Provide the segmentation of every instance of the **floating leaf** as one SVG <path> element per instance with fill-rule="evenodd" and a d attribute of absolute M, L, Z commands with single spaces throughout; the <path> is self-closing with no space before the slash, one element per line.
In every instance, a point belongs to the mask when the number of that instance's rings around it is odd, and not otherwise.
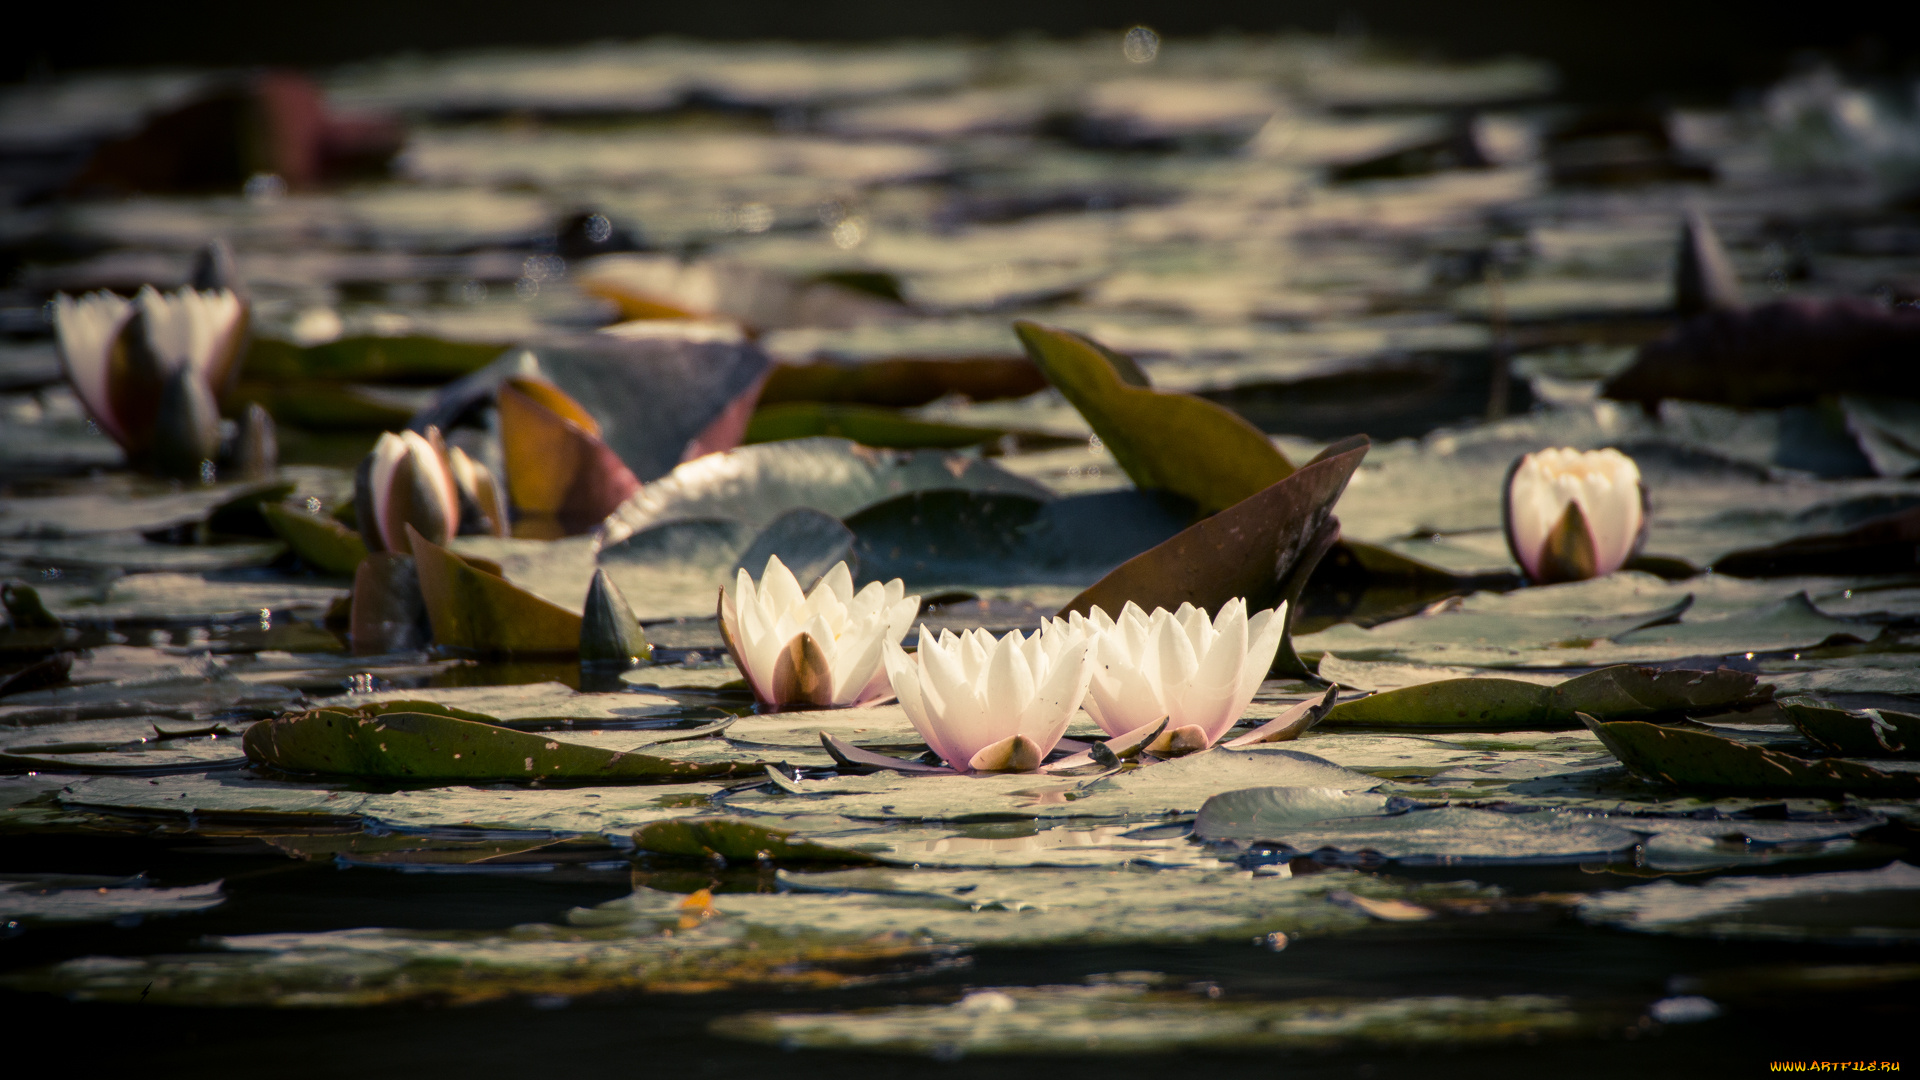
<path fill-rule="evenodd" d="M 765 570 L 769 558 L 780 558 L 804 590 L 811 590 L 834 565 L 845 561 L 857 580 L 887 580 L 890 575 L 862 574 L 862 563 L 855 549 L 856 537 L 839 518 L 803 506 L 783 514 L 761 530 L 735 561 L 726 577 L 729 584 L 741 569 L 757 579 Z"/>
<path fill-rule="evenodd" d="M 1585 716 L 1582 721 L 1634 775 L 1652 782 L 1713 790 L 1765 792 L 1823 792 L 1907 796 L 1920 795 L 1920 772 L 1886 772 L 1869 763 L 1836 758 L 1811 760 L 1716 734 L 1631 721 L 1602 723 Z"/>
<path fill-rule="evenodd" d="M 645 488 L 609 516 L 603 531 L 604 545 L 614 545 L 639 532 L 673 521 L 700 519 L 737 521 L 760 530 L 789 510 L 805 506 L 843 519 L 866 507 L 912 491 L 951 489 L 1019 494 L 1040 499 L 1052 497 L 1046 489 L 979 457 L 928 450 L 909 452 L 865 448 L 841 439 L 818 438 L 745 447 L 692 460 Z"/>
<path fill-rule="evenodd" d="M 432 383 L 467 375 L 498 357 L 506 345 L 445 340 L 426 336 L 401 336 L 393 337 L 346 337 L 316 345 L 300 346 L 284 340 L 254 337 L 242 365 L 242 380 L 270 384 L 284 384 L 302 381 Z"/>
<path fill-rule="evenodd" d="M 1722 668 L 1712 672 L 1656 669 L 1618 665 L 1580 676 L 1552 687 L 1512 679 L 1481 677 L 1441 680 L 1402 688 L 1335 705 L 1323 722 L 1329 728 L 1356 726 L 1437 730 L 1547 730 L 1578 725 L 1578 711 L 1606 720 L 1685 713 L 1690 710 L 1723 710 L 1765 699 L 1756 692 L 1757 676 Z"/>
<path fill-rule="evenodd" d="M 1913 572 L 1920 563 L 1920 507 L 1872 519 L 1846 531 L 1801 537 L 1765 547 L 1734 551 L 1713 562 L 1713 571 L 1739 577 L 1763 577 L 1828 574 L 1858 575 Z"/>
<path fill-rule="evenodd" d="M 1096 580 L 1119 564 L 1175 536 L 1191 522 L 1194 508 L 1186 499 L 1160 492 L 1125 490 L 1042 500 L 1022 495 L 968 491 L 929 491 L 910 493 L 867 508 L 847 518 L 864 577 L 880 580 L 901 577 L 911 585 L 926 584 L 981 586 L 1039 582 L 1072 584 Z"/>
<path fill-rule="evenodd" d="M 350 577 L 367 554 L 367 547 L 360 533 L 327 516 L 306 512 L 281 503 L 263 502 L 259 507 L 273 529 L 302 560 L 325 573 Z"/>
<path fill-rule="evenodd" d="M 1203 841 L 1250 841 L 1280 838 L 1286 830 L 1330 818 L 1351 818 L 1384 812 L 1390 803 L 1389 796 L 1368 792 L 1357 792 L 1335 788 L 1283 787 L 1261 787 L 1226 792 L 1210 797 L 1201 808 L 1193 824 L 1193 838 Z"/>
<path fill-rule="evenodd" d="M 126 879 L 54 875 L 6 875 L 0 875 L 0 919 L 55 923 L 84 922 L 113 922 L 124 926 L 126 920 L 152 915 L 174 915 L 208 910 L 226 901 L 220 880 L 201 885 L 160 889 L 147 884 L 144 876 Z"/>
<path fill-rule="evenodd" d="M 1013 325 L 1029 355 L 1054 385 L 1080 412 L 1138 487 L 1168 491 L 1192 499 L 1202 512 L 1224 510 L 1288 477 L 1294 469 L 1266 436 L 1231 410 L 1192 395 L 1156 391 L 1145 385 L 1136 368 L 1127 373 L 1111 353 L 1080 334 L 1019 320 Z"/>
<path fill-rule="evenodd" d="M 795 830 L 776 828 L 750 821 L 725 818 L 685 818 L 647 824 L 633 834 L 634 845 L 642 851 L 708 860 L 716 856 L 726 860 L 745 863 L 776 861 L 783 863 L 871 863 L 872 857 L 862 852 L 809 840 Z"/>
<path fill-rule="evenodd" d="M 408 525 L 421 590 L 437 643 L 492 654 L 573 654 L 579 649 L 582 617 L 474 565 L 451 552 L 426 540 Z"/>
<path fill-rule="evenodd" d="M 1782 700 L 1781 710 L 1799 731 L 1829 753 L 1860 757 L 1920 757 L 1920 716 L 1882 708 L 1847 709 L 1814 699 Z"/>
<path fill-rule="evenodd" d="M 1637 845 L 1639 834 L 1584 815 L 1545 811 L 1514 813 L 1456 807 L 1411 810 L 1397 814 L 1381 814 L 1378 807 L 1365 808 L 1366 796 L 1331 797 L 1331 792 L 1282 788 L 1229 793 L 1211 799 L 1194 825 L 1196 838 L 1275 844 L 1325 862 L 1364 862 L 1375 856 L 1411 863 L 1590 861 Z M 1331 814 L 1344 800 L 1355 808 L 1348 817 Z"/>
<path fill-rule="evenodd" d="M 1139 986 L 1044 987 L 973 990 L 951 1005 L 899 1005 L 841 1011 L 752 1012 L 713 1020 L 709 1029 L 720 1036 L 787 1048 L 922 1055 L 944 1061 L 968 1054 L 989 1057 L 1029 1055 L 1117 1058 L 1122 1055 L 1233 1052 L 1264 1053 L 1364 1048 L 1379 1051 L 1539 1042 L 1542 1038 L 1582 1036 L 1624 1019 L 1581 1010 L 1568 998 L 1544 995 L 1392 997 L 1368 999 L 1299 997 L 1284 1001 L 1241 1000 L 1213 1001 L 1204 996 L 1149 991 Z"/>
<path fill-rule="evenodd" d="M 930 448 L 959 448 L 992 442 L 1013 433 L 1006 429 L 935 422 L 908 416 L 894 410 L 867 405 L 798 401 L 765 405 L 756 410 L 743 438 L 744 445 L 822 436 L 843 437 L 865 446 L 907 449 Z"/>
<path fill-rule="evenodd" d="M 249 729 L 244 742 L 248 757 L 258 763 L 296 772 L 429 781 L 594 781 L 686 779 L 728 775 L 740 767 L 732 764 L 700 764 L 561 741 L 565 736 L 523 732 L 454 715 L 452 711 L 426 702 L 402 702 L 355 710 L 322 709 L 263 722 Z M 644 736 L 634 734 L 634 743 L 644 743 Z"/>
<path fill-rule="evenodd" d="M 1577 912 L 1584 922 L 1628 930 L 1693 937 L 1795 941 L 1828 941 L 1903 944 L 1920 940 L 1920 867 L 1896 861 L 1876 870 L 1790 876 L 1721 877 L 1696 886 L 1663 881 L 1592 895 L 1581 902 Z"/>

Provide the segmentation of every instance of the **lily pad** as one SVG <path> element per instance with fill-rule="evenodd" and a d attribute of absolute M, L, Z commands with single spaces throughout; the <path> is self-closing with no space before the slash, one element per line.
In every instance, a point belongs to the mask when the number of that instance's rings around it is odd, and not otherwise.
<path fill-rule="evenodd" d="M 1631 721 L 1601 723 L 1588 718 L 1583 721 L 1634 774 L 1651 782 L 1713 790 L 1765 792 L 1823 792 L 1909 796 L 1920 794 L 1920 772 L 1889 772 L 1866 762 L 1835 758 L 1810 760 L 1716 734 Z"/>
<path fill-rule="evenodd" d="M 1451 865 L 1466 863 L 1539 862 L 1576 862 L 1597 860 L 1640 843 L 1640 835 L 1606 822 L 1555 811 L 1516 813 L 1455 807 L 1291 823 L 1280 820 L 1260 820 L 1228 830 L 1249 841 L 1282 844 L 1288 849 L 1327 862 L 1364 862 L 1377 857 L 1405 863 Z M 1261 817 L 1280 818 L 1270 813 Z"/>
<path fill-rule="evenodd" d="M 1847 709 L 1812 699 L 1782 701 L 1781 710 L 1801 733 L 1829 753 L 1860 757 L 1920 757 L 1920 716 L 1888 709 Z"/>
<path fill-rule="evenodd" d="M 809 840 L 795 830 L 776 828 L 751 821 L 722 818 L 683 818 L 650 824 L 634 832 L 633 841 L 641 851 L 707 860 L 715 856 L 734 861 L 777 861 L 783 863 L 869 863 L 872 857 L 851 849 Z"/>
<path fill-rule="evenodd" d="M 1626 930 L 1694 937 L 1792 941 L 1834 941 L 1895 944 L 1920 940 L 1920 904 L 1914 903 L 1920 887 L 1920 868 L 1896 861 L 1879 869 L 1798 876 L 1722 877 L 1697 886 L 1664 881 L 1593 895 L 1582 902 L 1577 910 L 1582 921 Z"/>
<path fill-rule="evenodd" d="M 1192 504 L 1179 497 L 1148 491 L 1119 491 L 1042 500 L 1020 495 L 958 491 L 930 491 L 907 494 L 865 509 L 847 519 L 864 576 L 880 581 L 902 576 L 911 587 L 925 584 L 983 586 L 1031 583 L 1091 583 L 1121 563 L 1173 537 L 1192 521 Z"/>
<path fill-rule="evenodd" d="M 358 531 L 347 527 L 329 517 L 300 511 L 279 503 L 262 503 L 260 508 L 270 525 L 301 559 L 323 572 L 338 576 L 351 576 L 367 552 L 366 544 Z"/>
<path fill-rule="evenodd" d="M 1212 402 L 1188 394 L 1154 391 L 1136 365 L 1076 333 L 1017 320 L 1013 326 L 1028 354 L 1052 383 L 1081 413 L 1137 486 L 1191 498 L 1203 513 L 1224 510 L 1290 476 L 1294 468 L 1265 435 L 1237 414 Z"/>
<path fill-rule="evenodd" d="M 768 404 L 756 410 L 743 438 L 745 445 L 823 436 L 846 438 L 865 446 L 905 449 L 935 448 L 952 449 L 990 443 L 1014 433 L 1002 428 L 944 423 L 917 418 L 878 406 L 803 401 Z"/>
<path fill-rule="evenodd" d="M 220 880 L 201 885 L 171 888 L 153 887 L 142 876 L 130 879 L 92 878 L 69 875 L 36 875 L 0 874 L 0 918 L 50 923 L 111 922 L 122 925 L 152 915 L 176 915 L 208 910 L 227 900 Z"/>
<path fill-rule="evenodd" d="M 1321 724 L 1329 728 L 1353 726 L 1434 730 L 1547 730 L 1578 725 L 1576 713 L 1584 712 L 1604 720 L 1682 714 L 1690 710 L 1724 710 L 1765 700 L 1754 675 L 1723 669 L 1715 671 L 1668 671 L 1619 665 L 1586 674 L 1551 687 L 1514 679 L 1481 677 L 1443 680 L 1411 686 L 1335 705 Z"/>
<path fill-rule="evenodd" d="M 528 733 L 461 717 L 427 703 L 402 702 L 352 711 L 325 709 L 290 715 L 249 728 L 244 747 L 253 761 L 290 771 L 427 781 L 580 781 L 691 779 L 730 774 L 740 767 L 732 763 L 700 764 L 574 744 L 546 734 Z"/>
<path fill-rule="evenodd" d="M 604 546 L 617 544 L 636 533 L 669 522 L 692 519 L 714 519 L 743 522 L 758 531 L 789 510 L 806 506 L 843 519 L 866 507 L 912 491 L 951 489 L 1018 494 L 1043 500 L 1050 497 L 1048 490 L 1015 476 L 986 459 L 930 450 L 908 452 L 868 449 L 844 440 L 825 437 L 746 447 L 690 461 L 645 488 L 608 517 L 601 534 Z"/>
<path fill-rule="evenodd" d="M 1410 997 L 1367 999 L 1303 997 L 1285 1001 L 1214 1002 L 1201 997 L 1116 986 L 976 989 L 952 1005 L 904 1005 L 835 1012 L 758 1012 L 719 1018 L 709 1028 L 721 1036 L 790 1048 L 911 1054 L 947 1060 L 964 1055 L 1115 1055 L 1172 1054 L 1188 1051 L 1260 1053 L 1366 1048 L 1378 1051 L 1439 1045 L 1486 1045 L 1583 1035 L 1606 1023 L 1565 998 L 1539 995 Z"/>

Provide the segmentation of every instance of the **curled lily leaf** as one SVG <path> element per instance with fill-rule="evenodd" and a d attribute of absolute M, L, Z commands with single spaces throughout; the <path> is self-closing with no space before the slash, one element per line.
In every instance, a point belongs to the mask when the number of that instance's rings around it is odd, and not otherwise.
<path fill-rule="evenodd" d="M 271 416 L 263 406 L 255 402 L 250 403 L 240 422 L 229 456 L 231 466 L 238 476 L 247 479 L 261 479 L 271 476 L 278 467 L 278 452 L 277 429 Z"/>
<path fill-rule="evenodd" d="M 1108 735 L 1119 736 L 1163 716 L 1169 719 L 1161 748 L 1188 751 L 1210 747 L 1239 721 L 1274 662 L 1286 624 L 1287 604 L 1248 616 L 1244 599 L 1226 601 L 1212 620 L 1202 609 L 1184 603 L 1173 613 L 1158 607 L 1151 614 L 1129 601 L 1116 620 L 1096 605 L 1086 617 L 1073 612 L 1064 625 L 1092 640 L 1095 662 L 1085 709 Z"/>
<path fill-rule="evenodd" d="M 189 288 L 164 293 L 148 285 L 132 301 L 104 291 L 74 299 L 63 294 L 55 297 L 54 316 L 60 354 L 70 384 L 101 430 L 120 444 L 132 461 L 144 465 L 154 452 L 157 436 L 171 440 L 166 454 L 177 457 L 183 434 L 191 444 L 200 441 L 198 418 L 162 414 L 169 409 L 198 409 L 200 394 L 167 393 L 167 388 L 183 370 L 212 400 L 224 392 L 235 374 L 247 324 L 247 304 L 228 289 L 200 291 Z M 193 460 L 193 467 L 214 456 L 209 453 Z"/>
<path fill-rule="evenodd" d="M 1531 582 L 1542 584 L 1581 580 L 1610 574 L 1625 564 L 1643 543 L 1648 523 L 1645 491 L 1634 460 L 1612 448 L 1585 452 L 1558 447 L 1521 456 L 1508 473 L 1504 495 L 1505 534 L 1511 552 Z"/>
<path fill-rule="evenodd" d="M 444 545 L 458 532 L 460 519 L 460 496 L 437 430 L 431 427 L 425 436 L 415 432 L 384 433 L 362 463 L 356 478 L 356 516 L 370 551 L 410 552 L 405 527 L 410 524 L 432 543 Z"/>
<path fill-rule="evenodd" d="M 641 488 L 640 482 L 602 438 L 602 428 L 587 410 L 553 384 L 537 379 L 518 377 L 506 379 L 497 392 L 506 488 L 514 507 L 523 514 L 555 521 L 563 534 L 572 535 L 591 530 Z"/>
<path fill-rule="evenodd" d="M 722 588 L 718 607 L 721 628 L 737 666 L 745 674 L 760 704 L 772 706 L 808 705 L 838 707 L 868 703 L 889 695 L 888 675 L 882 659 L 882 646 L 899 642 L 919 609 L 920 597 L 905 595 L 903 580 L 869 584 L 855 593 L 846 562 L 836 563 L 810 593 L 803 593 L 798 581 L 777 556 L 770 556 L 759 583 L 740 569 L 732 593 Z"/>
<path fill-rule="evenodd" d="M 1089 638 L 1073 629 L 1050 625 L 1027 637 L 1015 630 L 998 639 L 978 628 L 957 636 L 947 630 L 936 636 L 922 627 L 918 652 L 910 657 L 898 644 L 887 642 L 885 652 L 886 672 L 908 718 L 932 750 L 953 767 L 978 771 L 1029 771 L 1037 768 L 1058 743 L 1085 698 L 1094 670 Z"/>

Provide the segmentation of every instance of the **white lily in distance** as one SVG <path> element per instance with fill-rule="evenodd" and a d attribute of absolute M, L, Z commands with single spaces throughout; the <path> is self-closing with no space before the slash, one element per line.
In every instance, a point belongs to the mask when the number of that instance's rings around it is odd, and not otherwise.
<path fill-rule="evenodd" d="M 1623 566 L 1638 550 L 1647 528 L 1646 497 L 1638 467 L 1631 458 L 1612 448 L 1584 452 L 1569 448 L 1554 448 L 1527 454 L 1518 459 L 1508 474 L 1503 501 L 1505 533 L 1512 554 L 1532 583 L 1541 584 L 1582 580 L 1609 574 Z"/>
<path fill-rule="evenodd" d="M 412 431 L 383 433 L 363 462 L 356 478 L 356 511 L 359 527 L 370 551 L 406 554 L 412 550 L 404 528 L 411 524 L 426 541 L 445 546 L 460 530 L 460 493 L 437 429 L 429 428 L 425 436 Z"/>
<path fill-rule="evenodd" d="M 1115 620 L 1095 606 L 1087 618 L 1075 612 L 1065 625 L 1087 636 L 1093 644 L 1095 665 L 1085 708 L 1102 730 L 1114 736 L 1133 731 L 1163 716 L 1168 717 L 1165 739 L 1175 749 L 1194 750 L 1212 746 L 1236 724 L 1248 707 L 1274 661 L 1286 626 L 1287 604 L 1248 617 L 1244 599 L 1229 600 L 1211 620 L 1204 611 L 1184 602 L 1176 612 L 1157 607 L 1150 615 L 1130 600 Z"/>
<path fill-rule="evenodd" d="M 1038 768 L 1058 743 L 1086 695 L 1094 665 L 1089 640 L 1081 633 L 1050 626 L 1027 637 L 1015 630 L 998 639 L 976 628 L 959 635 L 943 630 L 937 637 L 922 626 L 917 653 L 910 655 L 892 641 L 886 647 L 886 670 L 904 712 L 931 749 L 955 769 L 978 771 L 1028 771 Z"/>
<path fill-rule="evenodd" d="M 54 322 L 63 366 L 74 391 L 101 430 L 122 446 L 131 461 L 144 465 L 156 455 L 189 458 L 217 450 L 218 417 L 212 406 L 235 372 L 247 325 L 247 304 L 230 290 L 197 291 L 188 287 L 166 293 L 147 285 L 131 300 L 103 290 L 76 299 L 60 293 L 54 300 Z M 158 441 L 185 444 L 155 447 Z"/>
<path fill-rule="evenodd" d="M 920 597 L 905 595 L 903 581 L 871 582 L 855 593 L 848 564 L 839 561 L 808 594 L 778 556 L 770 556 L 758 584 L 741 568 L 732 592 L 721 589 L 718 620 L 731 654 L 763 706 L 847 707 L 883 699 L 890 693 L 882 649 L 902 639 L 919 609 Z"/>

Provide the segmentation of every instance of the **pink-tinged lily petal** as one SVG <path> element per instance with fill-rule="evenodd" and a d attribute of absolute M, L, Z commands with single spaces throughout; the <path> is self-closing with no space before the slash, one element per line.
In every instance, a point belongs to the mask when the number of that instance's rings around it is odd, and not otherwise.
<path fill-rule="evenodd" d="M 1240 681 L 1247 659 L 1247 625 L 1243 605 L 1237 612 L 1238 620 L 1229 620 L 1224 629 L 1217 634 L 1206 655 L 1201 659 L 1184 695 L 1178 699 L 1179 710 L 1172 713 L 1171 726 L 1197 725 L 1206 735 L 1209 745 L 1218 740 L 1236 723 L 1245 704 L 1236 702 Z"/>
<path fill-rule="evenodd" d="M 1246 663 L 1240 675 L 1236 699 L 1243 702 L 1238 712 L 1244 713 L 1246 705 L 1253 700 L 1273 663 L 1286 629 L 1288 606 L 1284 601 L 1278 608 L 1257 613 L 1248 622 L 1248 642 Z"/>
<path fill-rule="evenodd" d="M 1567 512 L 1569 503 L 1578 503 L 1592 543 L 1595 573 L 1602 576 L 1618 569 L 1631 558 L 1645 532 L 1645 496 L 1639 472 L 1632 459 L 1612 448 L 1585 452 L 1558 447 L 1526 455 L 1517 461 L 1509 476 L 1505 493 L 1505 526 L 1510 549 L 1530 579 L 1544 582 L 1552 572 L 1544 563 L 1549 538 Z"/>
<path fill-rule="evenodd" d="M 111 292 L 101 291 L 88 294 L 76 300 L 63 293 L 55 297 L 54 312 L 58 349 L 67 378 L 83 405 L 102 431 L 125 448 L 128 433 L 112 410 L 108 380 L 111 349 L 134 310 L 132 302 Z"/>

